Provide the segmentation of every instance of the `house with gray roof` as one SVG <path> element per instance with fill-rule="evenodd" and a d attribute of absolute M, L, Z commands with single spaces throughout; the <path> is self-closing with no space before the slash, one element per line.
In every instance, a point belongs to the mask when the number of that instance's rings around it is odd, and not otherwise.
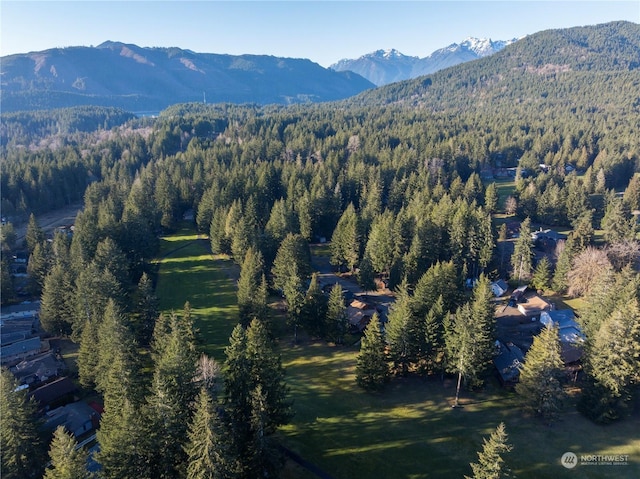
<path fill-rule="evenodd" d="M 0 363 L 4 365 L 10 363 L 20 361 L 37 354 L 41 351 L 41 341 L 39 337 L 33 337 L 6 345 L 0 348 Z"/>
<path fill-rule="evenodd" d="M 52 410 L 46 413 L 46 417 L 45 428 L 54 429 L 60 425 L 64 426 L 66 430 L 73 434 L 76 438 L 87 432 L 92 431 L 98 424 L 99 414 L 85 402 L 78 401 Z"/>

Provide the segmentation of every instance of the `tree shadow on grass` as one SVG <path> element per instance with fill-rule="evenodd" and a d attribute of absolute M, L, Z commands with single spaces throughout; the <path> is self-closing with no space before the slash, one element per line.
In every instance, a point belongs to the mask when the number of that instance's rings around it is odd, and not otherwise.
<path fill-rule="evenodd" d="M 335 347 L 320 343 L 310 343 L 291 348 L 283 341 L 282 353 L 296 413 L 291 425 L 282 428 L 283 443 L 336 478 L 417 478 L 460 477 L 471 474 L 469 463 L 477 461 L 477 451 L 481 450 L 483 438 L 488 436 L 501 421 L 505 423 L 514 451 L 504 458 L 520 478 L 605 477 L 639 477 L 640 441 L 637 434 L 640 422 L 635 416 L 617 425 L 603 427 L 593 424 L 571 409 L 566 411 L 563 419 L 549 428 L 537 418 L 523 414 L 515 394 L 502 390 L 492 380 L 484 390 L 464 393 L 465 408 L 451 409 L 454 387 L 435 379 L 410 377 L 394 380 L 383 393 L 368 394 L 356 387 L 354 373 L 357 350 Z M 628 453 L 633 461 L 629 466 L 582 468 L 580 476 L 560 466 L 560 458 L 568 450 L 577 454 Z"/>

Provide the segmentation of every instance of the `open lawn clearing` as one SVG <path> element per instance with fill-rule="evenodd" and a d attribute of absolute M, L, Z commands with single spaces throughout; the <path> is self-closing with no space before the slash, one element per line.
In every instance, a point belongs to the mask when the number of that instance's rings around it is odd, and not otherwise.
<path fill-rule="evenodd" d="M 234 266 L 230 260 L 212 256 L 208 248 L 208 241 L 197 238 L 195 234 L 179 234 L 161 239 L 161 250 L 167 255 L 158 260 L 159 268 L 156 294 L 159 299 L 161 311 L 167 312 L 172 311 L 181 312 L 185 303 L 189 301 L 197 330 L 201 349 L 221 363 L 224 359 L 224 348 L 228 343 L 228 339 L 237 322 L 237 302 L 235 284 L 229 277 L 230 272 L 234 271 Z"/>
<path fill-rule="evenodd" d="M 292 346 L 290 342 L 282 341 L 282 353 L 296 413 L 291 424 L 282 428 L 283 443 L 337 479 L 390 477 L 394 478 L 459 477 L 471 473 L 469 462 L 475 461 L 482 446 L 482 438 L 489 435 L 499 422 L 504 421 L 514 450 L 506 460 L 519 478 L 553 478 L 572 477 L 599 478 L 640 477 L 640 415 L 606 427 L 595 425 L 570 408 L 562 420 L 550 427 L 523 414 L 518 407 L 515 394 L 501 389 L 493 379 L 484 391 L 475 393 L 463 392 L 461 402 L 465 408 L 455 410 L 450 407 L 455 391 L 455 380 L 410 378 L 394 380 L 383 394 L 368 394 L 358 388 L 354 381 L 356 350 L 331 346 L 318 342 Z M 582 466 L 579 473 L 565 469 L 559 464 L 560 456 L 568 451 L 580 454 L 629 454 L 631 463 L 627 466 Z"/>
<path fill-rule="evenodd" d="M 495 183 L 498 196 L 498 202 L 497 207 L 498 211 L 504 211 L 504 207 L 507 197 L 513 194 L 515 190 L 515 179 L 497 179 L 493 180 L 484 180 L 485 187 L 492 183 Z"/>
<path fill-rule="evenodd" d="M 357 348 L 331 346 L 321 342 L 301 341 L 295 346 L 287 329 L 287 335 L 278 342 L 296 414 L 291 423 L 280 430 L 279 436 L 287 447 L 337 479 L 365 478 L 460 478 L 471 473 L 469 462 L 476 461 L 484 437 L 488 436 L 500 421 L 504 421 L 514 450 L 505 458 L 518 478 L 640 478 L 640 414 L 609 426 L 596 426 L 569 407 L 562 420 L 550 427 L 523 414 L 517 404 L 515 394 L 502 390 L 493 379 L 484 391 L 473 393 L 463 392 L 461 399 L 464 409 L 450 408 L 455 391 L 455 380 L 410 378 L 394 380 L 383 394 L 368 394 L 355 385 L 355 364 Z M 157 293 L 163 310 L 181 310 L 186 299 L 191 302 L 202 342 L 201 348 L 220 361 L 224 361 L 224 348 L 237 319 L 234 273 L 238 268 L 226 258 L 210 256 L 207 242 L 185 234 L 171 237 L 171 246 L 163 242 L 162 249 L 170 253 L 160 263 Z M 629 454 L 629 466 L 579 466 L 569 471 L 560 465 L 560 458 L 567 450 L 578 454 Z M 307 479 L 314 475 L 289 463 L 282 476 L 288 479 Z M 284 328 L 276 327 L 273 332 L 283 332 Z"/>

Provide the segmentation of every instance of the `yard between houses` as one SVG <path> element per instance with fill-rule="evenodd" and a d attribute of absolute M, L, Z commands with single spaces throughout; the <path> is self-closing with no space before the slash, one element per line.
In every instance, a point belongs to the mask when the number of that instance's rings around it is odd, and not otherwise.
<path fill-rule="evenodd" d="M 506 462 L 518 478 L 640 478 L 640 413 L 608 426 L 597 426 L 583 417 L 570 405 L 560 421 L 550 426 L 524 414 L 519 408 L 515 394 L 501 388 L 492 376 L 483 392 L 462 392 L 460 409 L 451 409 L 455 388 L 454 378 L 395 378 L 381 394 L 368 394 L 355 385 L 355 367 L 358 348 L 353 346 L 336 346 L 312 340 L 303 335 L 298 343 L 294 345 L 291 335 L 280 326 L 281 314 L 274 314 L 278 327 L 272 329 L 281 334 L 278 343 L 296 414 L 290 424 L 281 428 L 278 435 L 282 444 L 337 479 L 366 478 L 460 478 L 471 473 L 470 462 L 475 462 L 484 437 L 488 436 L 502 420 L 514 450 L 505 456 Z M 187 229 L 163 239 L 162 246 L 165 257 L 159 259 L 159 274 L 156 292 L 163 311 L 181 311 L 185 301 L 190 301 L 203 350 L 222 362 L 230 333 L 237 321 L 235 286 L 237 268 L 227 257 L 211 256 L 207 242 Z M 561 467 L 560 458 L 567 451 L 578 455 L 605 454 L 629 455 L 629 466 L 579 466 L 572 470 Z M 282 474 L 287 479 L 315 478 L 309 471 L 289 465 Z"/>

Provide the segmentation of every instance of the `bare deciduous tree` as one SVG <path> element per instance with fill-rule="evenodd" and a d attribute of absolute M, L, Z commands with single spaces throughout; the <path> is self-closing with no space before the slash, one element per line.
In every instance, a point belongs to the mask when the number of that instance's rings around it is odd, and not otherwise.
<path fill-rule="evenodd" d="M 199 383 L 209 391 L 213 393 L 217 392 L 217 381 L 221 376 L 221 369 L 219 364 L 212 358 L 203 353 L 198 360 L 196 375 L 194 380 Z"/>
<path fill-rule="evenodd" d="M 511 215 L 515 214 L 517 209 L 517 201 L 515 197 L 510 195 L 506 198 L 504 206 L 506 214 Z"/>
<path fill-rule="evenodd" d="M 570 296 L 583 296 L 590 292 L 591 288 L 595 285 L 600 276 L 612 270 L 612 266 L 605 250 L 592 247 L 587 247 L 574 258 L 573 264 L 568 276 L 569 289 L 568 292 Z"/>
<path fill-rule="evenodd" d="M 640 243 L 635 240 L 623 240 L 623 241 L 610 244 L 606 249 L 606 253 L 609 260 L 616 271 L 620 271 L 626 266 L 630 266 L 634 269 L 638 270 L 638 264 L 640 260 Z"/>

